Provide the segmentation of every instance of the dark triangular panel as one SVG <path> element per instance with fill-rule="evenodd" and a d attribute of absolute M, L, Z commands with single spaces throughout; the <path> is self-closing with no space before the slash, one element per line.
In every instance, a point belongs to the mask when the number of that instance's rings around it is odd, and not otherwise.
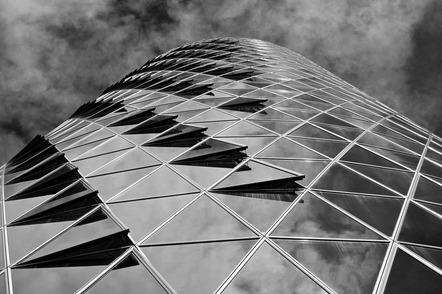
<path fill-rule="evenodd" d="M 12 200 L 28 198 L 37 197 L 53 194 L 57 193 L 77 180 L 81 178 L 81 177 L 76 168 L 74 168 L 68 164 L 67 164 L 54 172 L 21 191 L 11 196 L 6 200 Z"/>
<path fill-rule="evenodd" d="M 152 111 L 154 111 L 156 107 L 149 107 L 151 108 L 141 110 L 141 111 L 135 113 L 111 124 L 109 127 L 118 126 L 123 126 L 137 124 L 142 122 L 150 118 L 156 114 Z"/>
<path fill-rule="evenodd" d="M 125 230 L 100 238 L 63 250 L 44 256 L 19 263 L 13 267 L 16 268 L 36 268 L 59 267 L 89 266 L 106 265 L 122 254 L 132 243 L 129 238 L 128 235 L 129 230 Z"/>
<path fill-rule="evenodd" d="M 247 146 L 242 146 L 214 139 L 209 139 L 202 144 L 180 156 L 171 162 L 173 164 L 218 167 L 233 168 L 244 160 L 248 156 L 244 152 L 247 148 Z"/>
<path fill-rule="evenodd" d="M 245 112 L 256 112 L 264 108 L 265 107 L 264 103 L 268 100 L 267 99 L 249 98 L 242 97 L 238 97 L 223 104 L 219 106 L 218 107 L 218 108 L 227 109 Z"/>
<path fill-rule="evenodd" d="M 59 152 L 55 146 L 50 146 L 33 156 L 19 164 L 5 171 L 6 176 L 8 174 L 20 172 L 33 167 L 58 153 Z"/>
<path fill-rule="evenodd" d="M 125 132 L 124 134 L 135 134 L 156 133 L 160 133 L 164 131 L 177 124 L 178 123 L 174 120 L 179 116 L 176 115 L 172 116 L 162 115 L 158 115 Z"/>
<path fill-rule="evenodd" d="M 190 147 L 198 143 L 203 140 L 207 136 L 203 133 L 208 129 L 189 125 L 181 125 L 153 139 L 148 142 L 143 144 L 143 146 L 178 147 Z"/>
<path fill-rule="evenodd" d="M 30 142 L 18 153 L 12 158 L 8 161 L 8 167 L 13 166 L 14 166 L 21 163 L 31 157 L 37 154 L 43 150 L 53 145 L 46 139 L 42 136 L 38 135 Z"/>

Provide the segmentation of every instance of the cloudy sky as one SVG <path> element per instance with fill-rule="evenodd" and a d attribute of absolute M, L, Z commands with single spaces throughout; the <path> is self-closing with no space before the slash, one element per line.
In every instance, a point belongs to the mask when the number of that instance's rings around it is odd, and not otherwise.
<path fill-rule="evenodd" d="M 371 1 L 355 0 L 225 0 L 163 0 L 80 0 L 68 1 L 46 0 L 1 0 L 0 8 L 0 162 L 4 162 L 17 152 L 37 134 L 45 134 L 67 118 L 81 104 L 98 96 L 108 85 L 117 81 L 130 71 L 159 54 L 180 45 L 208 37 L 237 36 L 261 39 L 287 47 L 303 55 L 441 136 L 442 132 L 442 97 L 442 53 L 442 0 L 375 0 Z"/>

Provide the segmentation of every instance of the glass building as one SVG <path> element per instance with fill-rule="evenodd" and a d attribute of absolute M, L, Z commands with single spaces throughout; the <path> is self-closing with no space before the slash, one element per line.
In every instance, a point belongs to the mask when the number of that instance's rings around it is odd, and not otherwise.
<path fill-rule="evenodd" d="M 267 293 L 440 293 L 442 285 L 442 139 L 294 52 L 263 41 L 234 38 L 221 38 L 197 42 L 174 49 L 151 60 L 109 88 L 98 98 L 81 106 L 70 118 L 45 136 L 38 136 L 1 168 L 0 293 L 217 293 L 232 294 Z"/>

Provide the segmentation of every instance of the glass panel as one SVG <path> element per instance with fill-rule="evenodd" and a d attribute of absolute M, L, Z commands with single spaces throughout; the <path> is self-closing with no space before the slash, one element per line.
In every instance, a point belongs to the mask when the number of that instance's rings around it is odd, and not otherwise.
<path fill-rule="evenodd" d="M 288 100 L 284 100 L 284 101 L 273 106 L 278 109 L 284 108 L 302 110 L 308 110 L 310 111 L 317 110 L 305 104 L 289 99 Z"/>
<path fill-rule="evenodd" d="M 367 132 L 362 138 L 358 140 L 358 143 L 383 148 L 389 149 L 401 152 L 408 154 L 415 154 L 413 153 L 412 153 L 407 149 L 390 141 L 389 141 L 382 137 L 377 135 L 370 132 Z"/>
<path fill-rule="evenodd" d="M 191 193 L 199 192 L 199 190 L 168 167 L 164 166 L 149 175 L 114 199 L 111 201 L 119 201 L 140 199 L 149 198 L 167 195 Z M 149 173 L 154 169 L 149 169 Z"/>
<path fill-rule="evenodd" d="M 79 168 L 79 172 L 84 176 L 88 175 L 92 172 L 113 160 L 125 153 L 129 151 L 129 149 L 124 149 L 126 150 L 122 150 L 109 153 L 88 158 L 82 160 L 78 160 L 73 162 L 74 165 Z"/>
<path fill-rule="evenodd" d="M 198 194 L 189 194 L 187 195 L 183 195 L 143 200 L 141 201 L 135 201 L 114 203 L 110 203 L 109 206 L 112 211 L 130 230 L 130 235 L 137 241 L 157 227 L 157 226 L 170 217 L 173 213 L 177 211 L 194 198 Z"/>
<path fill-rule="evenodd" d="M 178 165 L 173 166 L 186 177 L 190 179 L 199 185 L 204 188 L 208 188 L 227 174 L 232 170 L 229 168 L 218 167 L 202 166 L 194 166 Z"/>
<path fill-rule="evenodd" d="M 4 254 L 3 235 L 3 231 L 4 230 L 0 229 L 0 265 L 0 272 L 6 267 L 4 258 Z M 4 283 L 4 276 L 2 275 L 0 275 L 0 293 L 2 293 L 2 283 Z"/>
<path fill-rule="evenodd" d="M 346 163 L 346 165 L 360 172 L 398 192 L 404 195 L 407 195 L 414 174 L 409 172 L 394 170 L 393 169 L 377 168 L 363 165 Z"/>
<path fill-rule="evenodd" d="M 334 139 L 339 140 L 339 137 L 336 136 L 330 133 L 316 127 L 310 124 L 304 124 L 304 125 L 287 135 L 290 136 L 295 136 L 304 137 L 317 138 L 330 139 Z"/>
<path fill-rule="evenodd" d="M 8 293 L 6 288 L 6 284 L 5 275 L 3 272 L 1 275 L 0 273 L 0 293 L 6 293 L 4 294 Z"/>
<path fill-rule="evenodd" d="M 74 159 L 80 155 L 81 155 L 99 145 L 103 143 L 109 139 L 110 138 L 105 138 L 90 143 L 66 150 L 63 151 L 63 152 L 68 159 L 70 160 Z"/>
<path fill-rule="evenodd" d="M 241 241 L 193 244 L 174 246 L 159 246 L 142 248 L 143 252 L 159 272 L 171 285 L 177 293 L 213 293 L 227 277 L 228 275 L 247 253 L 256 241 Z"/>
<path fill-rule="evenodd" d="M 85 158 L 93 157 L 99 155 L 116 151 L 130 148 L 135 146 L 133 144 L 125 140 L 121 137 L 117 136 L 84 154 L 76 159 L 77 160 Z"/>
<path fill-rule="evenodd" d="M 442 219 L 434 215 L 419 207 L 415 203 L 410 202 L 401 230 L 398 240 L 403 241 L 410 242 L 420 244 L 436 246 L 442 247 L 442 235 L 439 233 L 442 229 Z"/>
<path fill-rule="evenodd" d="M 303 123 L 300 121 L 296 122 L 292 121 L 281 121 L 261 120 L 253 120 L 254 123 L 273 131 L 281 135 L 292 129 L 297 125 Z"/>
<path fill-rule="evenodd" d="M 350 142 L 341 141 L 323 140 L 308 139 L 302 138 L 297 138 L 293 137 L 292 139 L 296 142 L 304 145 L 305 146 L 309 147 L 314 150 L 326 155 L 332 158 L 339 154 L 346 146 L 350 144 Z"/>
<path fill-rule="evenodd" d="M 116 160 L 102 168 L 101 168 L 89 176 L 96 176 L 111 173 L 137 169 L 150 166 L 160 165 L 161 162 L 139 148 L 135 148 Z"/>
<path fill-rule="evenodd" d="M 279 157 L 287 159 L 301 158 L 318 159 L 325 159 L 325 157 L 301 145 L 297 144 L 290 140 L 285 138 L 282 138 L 272 143 L 272 144 L 264 150 L 256 155 L 258 157 Z"/>
<path fill-rule="evenodd" d="M 430 148 L 428 148 L 425 155 L 426 157 L 438 162 L 438 163 L 442 164 L 442 154 L 439 153 Z"/>
<path fill-rule="evenodd" d="M 269 293 L 288 294 L 314 293 L 316 294 L 327 293 L 307 276 L 266 243 L 263 243 L 258 250 L 246 264 L 223 292 L 223 294 L 265 294 Z"/>
<path fill-rule="evenodd" d="M 331 161 L 323 160 L 294 160 L 272 159 L 263 159 L 264 162 L 268 162 L 275 165 L 294 171 L 294 172 L 304 174 L 305 178 L 301 180 L 297 181 L 300 185 L 306 186 L 312 182 L 315 178 L 327 165 Z"/>
<path fill-rule="evenodd" d="M 384 293 L 389 294 L 402 294 L 425 293 L 438 293 L 440 290 L 440 286 L 442 283 L 442 276 L 399 249 L 398 249 L 390 272 Z"/>
<path fill-rule="evenodd" d="M 341 158 L 341 160 L 353 162 L 357 163 L 361 163 L 379 166 L 394 168 L 402 168 L 402 167 L 388 160 L 369 151 L 359 146 L 355 145 Z"/>
<path fill-rule="evenodd" d="M 279 110 L 280 110 L 285 113 L 295 116 L 297 118 L 304 120 L 306 120 L 318 114 L 320 112 L 316 110 L 308 110 L 296 109 L 281 107 L 274 107 Z"/>
<path fill-rule="evenodd" d="M 167 294 L 167 292 L 162 288 L 158 282 L 152 275 L 140 262 L 133 253 L 127 257 L 90 289 L 86 292 L 89 294 L 100 294 L 105 293 L 110 294 L 112 293 L 119 294 L 123 293 L 130 294 L 140 293 L 141 289 L 143 293 L 151 293 L 158 294 L 162 293 Z M 128 267 L 119 268 L 119 266 L 124 266 L 125 263 L 129 263 L 132 265 Z"/>
<path fill-rule="evenodd" d="M 266 109 L 259 112 L 251 116 L 250 119 L 269 120 L 275 120 L 294 121 L 298 121 L 297 119 L 292 116 L 289 115 L 279 111 L 272 108 L 266 108 Z"/>
<path fill-rule="evenodd" d="M 207 128 L 207 130 L 203 133 L 209 136 L 211 136 L 223 130 L 237 122 L 232 120 L 230 121 L 208 122 L 192 122 L 192 125 L 200 127 Z"/>
<path fill-rule="evenodd" d="M 19 199 L 12 201 L 5 201 L 6 221 L 8 223 L 9 223 L 21 215 L 35 207 L 39 204 L 43 202 L 51 196 L 47 196 L 45 197 L 40 197 L 23 199 Z"/>
<path fill-rule="evenodd" d="M 405 199 L 400 199 L 381 197 L 375 197 L 350 194 L 340 194 L 316 191 L 321 196 L 342 208 L 353 215 L 389 236 L 392 234 L 399 216 L 404 200 Z"/>
<path fill-rule="evenodd" d="M 338 293 L 372 293 L 375 284 L 388 246 L 386 243 L 350 242 L 298 241 L 274 240 L 276 243 Z"/>
<path fill-rule="evenodd" d="M 247 146 L 247 153 L 250 157 L 255 155 L 255 153 L 261 150 L 271 142 L 278 138 L 279 137 L 221 137 L 217 139 L 219 139 L 223 140 L 223 141 L 235 143 L 240 145 Z"/>
<path fill-rule="evenodd" d="M 433 202 L 442 204 L 442 186 L 438 185 L 437 183 L 430 180 L 422 176 L 420 176 L 419 180 L 414 196 L 414 198 Z"/>
<path fill-rule="evenodd" d="M 227 120 L 228 121 L 232 120 L 236 120 L 237 118 L 228 114 L 227 114 L 216 109 L 210 109 L 210 110 L 203 113 L 195 117 L 188 121 L 190 123 L 198 122 L 219 121 L 223 121 Z"/>
<path fill-rule="evenodd" d="M 381 239 L 381 237 L 363 225 L 309 193 L 306 193 L 294 208 L 276 228 L 271 235 L 278 236 L 311 237 L 349 239 Z"/>
<path fill-rule="evenodd" d="M 87 267 L 65 267 L 34 269 L 12 269 L 12 281 L 14 293 L 45 293 L 50 294 L 73 293 L 83 286 L 87 282 L 93 278 L 107 266 L 91 266 Z"/>
<path fill-rule="evenodd" d="M 248 237 L 255 236 L 248 228 L 206 196 L 204 194 L 183 211 L 175 217 L 142 244 L 162 243 L 185 241 L 207 240 L 233 238 Z"/>
<path fill-rule="evenodd" d="M 424 202 L 420 201 L 417 202 L 424 206 L 432 210 L 432 211 L 437 213 L 442 216 L 442 205 L 438 205 Z"/>
<path fill-rule="evenodd" d="M 146 168 L 105 175 L 87 178 L 88 182 L 96 189 L 98 190 L 101 197 L 106 200 L 117 194 L 131 185 L 155 169 L 157 167 L 150 167 Z"/>
<path fill-rule="evenodd" d="M 245 121 L 241 121 L 241 122 L 218 134 L 216 137 L 235 136 L 235 137 L 250 136 L 265 136 L 272 135 L 274 134 L 264 129 Z"/>
<path fill-rule="evenodd" d="M 326 124 L 335 125 L 346 127 L 356 127 L 342 120 L 328 114 L 324 113 L 323 113 L 321 114 L 313 119 L 312 118 L 312 122 L 322 123 Z"/>

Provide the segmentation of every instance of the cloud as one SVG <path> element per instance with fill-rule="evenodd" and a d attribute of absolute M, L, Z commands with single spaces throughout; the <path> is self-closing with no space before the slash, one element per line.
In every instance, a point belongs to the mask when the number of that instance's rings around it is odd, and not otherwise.
<path fill-rule="evenodd" d="M 109 0 L 60 2 L 52 0 L 20 1 L 7 0 L 0 3 L 0 64 L 2 68 L 0 75 L 0 86 L 2 106 L 0 110 L 0 141 L 3 147 L 0 159 L 3 163 L 14 154 L 36 134 L 44 134 L 60 123 L 82 103 L 95 98 L 109 85 L 154 56 L 184 43 L 217 36 L 239 36 L 263 39 L 295 50 L 382 101 L 434 131 L 440 123 L 437 110 L 440 105 L 434 85 L 440 81 L 439 69 L 433 64 L 439 51 L 434 40 L 440 40 L 437 12 L 440 6 L 429 1 L 332 1 L 318 0 L 272 1 L 258 0 L 236 1 L 155 1 L 113 1 Z"/>

